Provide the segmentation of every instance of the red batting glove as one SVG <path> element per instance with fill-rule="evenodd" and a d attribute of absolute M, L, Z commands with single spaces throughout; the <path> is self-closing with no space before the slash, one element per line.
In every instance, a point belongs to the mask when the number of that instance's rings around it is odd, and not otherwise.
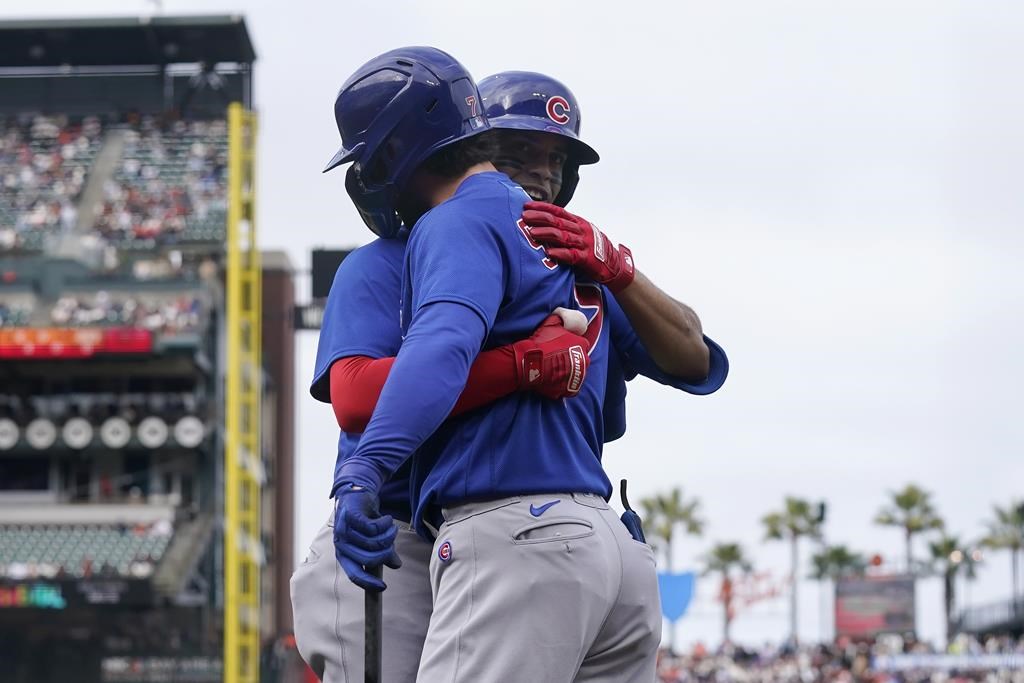
<path fill-rule="evenodd" d="M 573 267 L 581 274 L 607 286 L 615 294 L 627 287 L 635 278 L 635 267 L 630 250 L 621 243 L 617 249 L 604 234 L 588 221 L 567 211 L 561 207 L 543 202 L 532 201 L 525 204 L 522 217 L 535 241 L 543 245 L 548 256 L 563 264 Z"/>
<path fill-rule="evenodd" d="M 576 396 L 581 388 L 589 366 L 589 353 L 590 344 L 587 339 L 565 329 L 560 316 L 553 314 L 546 318 L 533 334 L 527 339 L 511 344 L 518 376 L 518 385 L 521 390 L 530 390 L 552 400 Z"/>

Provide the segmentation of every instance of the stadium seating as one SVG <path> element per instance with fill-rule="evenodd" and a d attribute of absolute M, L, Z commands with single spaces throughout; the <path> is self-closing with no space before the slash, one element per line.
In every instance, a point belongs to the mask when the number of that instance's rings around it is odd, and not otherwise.
<path fill-rule="evenodd" d="M 148 330 L 156 334 L 176 334 L 198 332 L 203 328 L 206 318 L 206 306 L 203 298 L 198 295 L 178 292 L 135 294 L 100 291 L 86 293 L 73 293 L 62 296 L 48 309 L 38 310 L 34 297 L 13 297 L 6 294 L 0 301 L 0 328 L 47 326 L 62 327 L 130 327 Z"/>
<path fill-rule="evenodd" d="M 56 302 L 50 312 L 50 323 L 58 327 L 111 326 L 130 326 L 149 330 L 155 333 L 170 334 L 198 331 L 205 321 L 203 301 L 199 296 L 177 293 L 135 295 L 124 293 L 98 291 L 98 292 L 64 295 Z"/>
<path fill-rule="evenodd" d="M 223 241 L 226 216 L 227 129 L 224 121 L 180 121 L 163 130 L 151 118 L 145 118 L 139 124 L 124 131 L 125 145 L 120 165 L 105 188 L 105 200 L 95 226 L 97 233 L 120 249 L 151 249 L 155 246 L 194 242 Z"/>
<path fill-rule="evenodd" d="M 7 295 L 0 302 L 0 327 L 23 327 L 31 324 L 35 308 L 35 301 L 33 295 L 13 296 Z"/>
<path fill-rule="evenodd" d="M 787 645 L 749 649 L 728 643 L 712 653 L 699 644 L 690 652 L 673 655 L 666 650 L 659 654 L 658 683 L 820 683 L 828 682 L 925 683 L 1017 683 L 1024 678 L 1024 637 L 990 636 L 983 640 L 961 633 L 955 637 L 944 652 L 926 643 L 893 635 L 871 642 L 853 642 L 843 637 L 832 643 L 802 645 L 797 648 Z M 904 658 L 899 666 L 885 664 L 895 656 Z M 942 653 L 955 656 L 953 661 L 943 658 Z M 982 655 L 997 655 L 987 659 Z"/>
<path fill-rule="evenodd" d="M 77 216 L 76 203 L 83 188 L 86 176 L 101 145 L 103 129 L 100 120 L 95 117 L 73 120 L 60 116 L 46 116 L 35 114 L 0 120 L 0 251 L 38 251 L 44 249 L 48 237 L 73 229 Z"/>
<path fill-rule="evenodd" d="M 35 114 L 0 120 L 0 251 L 38 252 L 55 245 L 54 237 L 77 229 L 121 250 L 141 251 L 169 245 L 221 243 L 224 239 L 226 216 L 227 130 L 226 121 L 177 121 L 164 126 L 151 116 L 126 124 L 103 124 L 96 116 L 77 119 Z M 77 226 L 82 193 L 99 151 L 115 137 L 123 141 L 123 149 L 103 187 L 93 226 Z"/>
<path fill-rule="evenodd" d="M 148 526 L 94 525 L 73 525 L 69 524 L 35 525 L 26 524 L 0 525 L 0 578 L 21 579 L 29 577 L 60 578 L 80 578 L 90 576 L 114 575 L 129 578 L 148 578 L 163 555 L 171 538 L 171 525 L 164 523 L 156 523 Z"/>

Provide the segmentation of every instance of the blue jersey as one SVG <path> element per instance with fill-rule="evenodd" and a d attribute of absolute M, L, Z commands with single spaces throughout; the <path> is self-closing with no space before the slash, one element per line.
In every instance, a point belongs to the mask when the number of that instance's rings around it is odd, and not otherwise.
<path fill-rule="evenodd" d="M 397 312 L 401 289 L 401 267 L 406 245 L 404 240 L 378 240 L 351 253 L 340 267 L 326 305 L 311 393 L 319 400 L 330 401 L 329 368 L 334 361 L 347 356 L 360 355 L 376 358 L 396 355 L 402 341 Z M 594 395 L 603 397 L 604 411 L 602 422 L 595 423 L 576 400 L 568 401 L 574 421 L 583 418 L 591 423 L 586 431 L 588 448 L 599 457 L 602 442 L 618 438 L 625 430 L 625 380 L 634 378 L 638 371 L 659 381 L 693 393 L 710 393 L 724 382 L 727 362 L 719 347 L 709 340 L 712 371 L 707 381 L 699 385 L 687 384 L 661 372 L 651 359 L 612 296 L 602 288 L 599 296 L 595 286 L 582 283 L 573 291 L 573 300 L 589 317 L 592 344 L 592 365 L 585 385 Z M 410 519 L 408 467 L 405 463 L 380 490 L 382 511 L 406 520 Z M 360 436 L 341 433 L 336 464 L 336 481 L 343 463 L 354 451 Z M 546 270 L 553 264 L 544 261 L 542 252 L 530 243 L 531 257 L 540 259 Z M 531 326 L 513 340 L 525 337 L 533 330 Z M 538 314 L 546 315 L 551 311 L 540 306 Z M 606 379 L 601 377 L 604 367 L 608 373 Z M 497 345 L 490 339 L 487 347 Z"/>
<path fill-rule="evenodd" d="M 338 268 L 325 307 L 318 345 L 313 381 L 309 392 L 318 400 L 330 403 L 330 367 L 336 360 L 351 356 L 382 358 L 395 356 L 401 347 L 401 332 L 399 324 L 399 309 L 402 264 L 406 246 L 404 233 L 397 239 L 377 240 L 350 253 Z M 380 489 L 381 511 L 407 522 L 411 519 L 408 476 L 410 466 L 408 462 Z M 341 431 L 335 468 L 335 477 L 345 458 L 354 452 L 359 440 L 359 434 L 351 434 Z"/>
<path fill-rule="evenodd" d="M 467 177 L 451 198 L 427 212 L 411 231 L 403 276 L 403 343 L 368 426 L 354 453 L 341 464 L 335 488 L 354 484 L 375 492 L 443 424 L 465 383 L 471 362 L 482 348 L 503 345 L 528 336 L 555 307 L 577 307 L 573 272 L 550 261 L 540 246 L 532 242 L 520 217 L 527 194 L 503 175 L 492 171 Z M 446 503 L 477 498 L 491 498 L 517 492 L 574 491 L 610 495 L 611 486 L 598 461 L 600 439 L 594 437 L 601 414 L 603 379 L 585 383 L 580 395 L 572 400 L 590 417 L 585 424 L 576 424 L 565 401 L 551 401 L 529 393 L 516 393 L 447 423 L 435 438 L 430 450 L 438 456 L 423 488 L 425 503 Z M 420 520 L 422 507 L 414 501 L 414 520 Z"/>
<path fill-rule="evenodd" d="M 413 514 L 417 521 L 439 506 L 519 494 L 554 492 L 584 492 L 609 497 L 612 487 L 599 461 L 603 439 L 602 411 L 608 350 L 600 288 L 578 286 L 571 269 L 556 265 L 531 237 L 520 217 L 528 195 L 501 173 L 480 173 L 465 180 L 451 199 L 428 212 L 412 231 L 405 259 L 402 305 L 403 332 L 407 331 L 426 308 L 439 302 L 457 303 L 475 312 L 486 327 L 486 349 L 508 344 L 528 336 L 557 306 L 582 310 L 588 316 L 591 360 L 588 376 L 579 394 L 571 400 L 552 401 L 531 393 L 515 393 L 442 425 L 416 462 L 425 469 Z"/>

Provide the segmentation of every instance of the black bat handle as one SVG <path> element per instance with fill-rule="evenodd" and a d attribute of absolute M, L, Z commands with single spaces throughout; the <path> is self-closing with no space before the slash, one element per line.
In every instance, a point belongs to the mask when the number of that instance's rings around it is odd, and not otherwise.
<path fill-rule="evenodd" d="M 378 591 L 366 590 L 364 606 L 365 612 L 364 620 L 365 624 L 364 645 L 364 683 L 382 683 L 381 671 L 382 667 L 382 592 Z M 377 566 L 369 570 L 378 579 L 382 578 L 383 566 Z"/>
<path fill-rule="evenodd" d="M 621 500 L 623 507 L 625 511 L 633 511 L 629 503 L 627 496 L 627 480 L 623 478 L 620 482 L 620 492 Z"/>

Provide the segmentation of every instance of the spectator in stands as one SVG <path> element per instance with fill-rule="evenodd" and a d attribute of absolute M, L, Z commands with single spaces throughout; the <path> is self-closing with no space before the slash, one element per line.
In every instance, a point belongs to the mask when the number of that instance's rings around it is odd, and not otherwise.
<path fill-rule="evenodd" d="M 30 322 L 33 310 L 31 305 L 23 303 L 8 303 L 0 300 L 0 327 L 18 327 L 27 325 Z"/>
<path fill-rule="evenodd" d="M 170 244 L 185 238 L 190 226 L 211 222 L 218 227 L 216 235 L 222 235 L 226 209 L 226 127 L 224 122 L 178 121 L 163 131 L 152 117 L 142 117 L 127 134 L 122 165 L 105 187 L 105 201 L 96 224 L 96 230 L 106 238 L 117 242 L 150 241 L 159 244 Z"/>
<path fill-rule="evenodd" d="M 77 219 L 76 203 L 84 187 L 86 176 L 101 142 L 102 128 L 98 118 L 89 117 L 76 122 L 60 116 L 25 115 L 14 119 L 0 120 L 0 249 L 41 248 L 45 237 L 72 230 Z"/>
<path fill-rule="evenodd" d="M 172 299 L 129 295 L 115 297 L 105 291 L 99 291 L 90 297 L 66 296 L 60 298 L 51 311 L 51 321 L 58 326 L 83 326 L 106 325 L 137 327 L 163 334 L 183 333 L 198 331 L 203 321 L 203 310 L 202 301 L 197 295 L 181 295 Z"/>
<path fill-rule="evenodd" d="M 829 681 L 856 681 L 914 683 L 952 683 L 956 681 L 982 681 L 996 683 L 1021 683 L 1024 679 L 1024 668 L 983 669 L 964 671 L 949 671 L 922 669 L 894 672 L 876 670 L 872 666 L 873 657 L 892 654 L 939 654 L 932 648 L 909 637 L 904 639 L 885 639 L 870 644 L 842 641 L 832 644 L 805 646 L 797 649 L 767 646 L 758 652 L 748 651 L 740 647 L 726 646 L 710 656 L 700 645 L 688 654 L 676 657 L 664 651 L 659 658 L 658 677 L 659 683 L 710 683 L 741 681 L 752 683 L 815 683 Z M 990 636 L 981 641 L 963 633 L 956 638 L 950 648 L 950 654 L 990 654 L 1003 655 L 1024 654 L 1024 637 Z"/>
<path fill-rule="evenodd" d="M 227 130 L 225 121 L 177 121 L 165 129 L 152 117 L 137 117 L 125 134 L 124 153 L 112 177 L 105 185 L 92 232 L 99 238 L 122 246 L 126 243 L 171 244 L 185 239 L 218 240 L 223 238 L 226 207 Z M 35 115 L 0 121 L 0 250 L 43 249 L 46 239 L 75 229 L 78 219 L 78 204 L 95 157 L 103 141 L 104 128 L 95 116 L 72 122 L 68 117 Z"/>

